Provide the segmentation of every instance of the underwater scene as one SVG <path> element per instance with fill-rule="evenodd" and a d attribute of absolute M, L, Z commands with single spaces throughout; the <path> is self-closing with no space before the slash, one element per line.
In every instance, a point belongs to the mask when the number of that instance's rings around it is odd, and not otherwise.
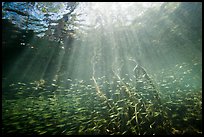
<path fill-rule="evenodd" d="M 92 2 L 2 2 L 2 135 L 121 135 L 202 135 L 202 2 L 196 2 Z"/>

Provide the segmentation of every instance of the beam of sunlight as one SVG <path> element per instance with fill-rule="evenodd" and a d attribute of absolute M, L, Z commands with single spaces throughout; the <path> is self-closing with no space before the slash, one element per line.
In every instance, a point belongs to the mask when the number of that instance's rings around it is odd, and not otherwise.
<path fill-rule="evenodd" d="M 26 68 L 28 68 L 29 68 L 29 66 L 32 62 L 32 60 L 29 64 L 25 65 L 24 63 L 25 67 L 27 67 L 25 68 L 21 65 L 24 65 L 22 64 L 26 59 L 29 55 L 30 51 L 35 50 L 33 46 L 35 45 L 30 44 L 28 48 L 26 46 L 25 49 L 21 54 L 22 55 L 19 55 L 16 59 L 16 60 L 13 65 L 12 68 L 8 68 L 10 69 L 9 74 L 7 74 L 7 79 L 10 80 L 14 80 L 16 77 L 16 74 L 19 73 L 18 70 L 20 69 L 22 70 L 21 75 L 20 79 L 24 77 L 22 76 L 26 73 Z M 30 39 L 32 40 L 28 41 L 31 43 L 33 42 L 33 38 Z M 24 47 L 26 43 L 21 42 L 24 44 Z M 18 79 L 19 79 L 19 77 L 16 78 Z M 16 44 L 18 44 L 17 42 Z"/>
<path fill-rule="evenodd" d="M 3 68 L 9 68 L 9 70 L 4 72 L 3 86 L 7 81 L 9 84 L 2 88 L 3 93 L 2 104 L 3 133 L 6 134 L 20 133 L 25 134 L 63 134 L 67 135 L 80 134 L 134 135 L 179 134 L 202 134 L 202 100 L 201 96 L 202 92 L 202 48 L 202 33 L 200 30 L 202 22 L 201 12 L 202 4 L 198 3 L 139 2 L 91 2 L 45 3 L 20 3 L 20 5 L 30 4 L 29 6 L 37 10 L 37 12 L 30 10 L 33 16 L 28 16 L 23 12 L 16 9 L 12 9 L 10 3 L 1 3 L 4 7 L 3 17 L 13 17 L 13 12 L 31 18 L 31 22 L 38 20 L 40 23 L 36 25 L 35 36 L 30 36 L 30 39 L 20 46 L 26 45 L 27 47 L 14 59 L 4 55 L 10 66 Z M 3 44 L 8 47 L 17 46 L 12 44 L 17 42 L 8 42 L 10 37 L 6 35 Z M 37 28 L 42 28 L 41 23 L 44 21 L 43 32 L 37 31 Z M 23 26 L 20 21 L 16 26 Z M 16 29 L 9 33 L 16 33 Z M 11 16 L 6 12 L 12 12 Z M 37 18 L 32 17 L 36 14 Z"/>

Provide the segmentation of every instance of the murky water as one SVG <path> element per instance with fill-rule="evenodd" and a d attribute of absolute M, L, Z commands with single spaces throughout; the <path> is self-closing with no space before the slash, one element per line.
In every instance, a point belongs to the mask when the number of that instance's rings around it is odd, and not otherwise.
<path fill-rule="evenodd" d="M 73 135 L 77 134 L 84 135 L 99 134 L 114 135 L 146 135 L 202 134 L 202 35 L 202 3 L 175 3 L 121 3 L 117 2 L 109 3 L 80 3 L 70 2 L 66 3 L 38 2 L 2 2 L 2 70 L 2 134 L 46 134 Z"/>

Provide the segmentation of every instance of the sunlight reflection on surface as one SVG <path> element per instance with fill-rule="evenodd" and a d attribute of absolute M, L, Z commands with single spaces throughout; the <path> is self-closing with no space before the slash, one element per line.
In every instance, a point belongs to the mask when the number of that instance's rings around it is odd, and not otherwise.
<path fill-rule="evenodd" d="M 120 17 L 124 25 L 129 25 L 135 18 L 139 17 L 149 8 L 156 7 L 160 7 L 163 2 L 159 2 L 155 3 L 151 2 L 92 2 L 88 3 L 80 3 L 78 10 L 82 8 L 83 9 L 83 13 L 86 12 L 86 14 L 82 15 L 80 18 L 86 21 L 82 22 L 88 25 L 92 25 L 95 24 L 94 20 L 100 20 L 99 18 L 103 19 L 101 20 L 106 20 L 106 25 L 109 24 L 116 22 L 116 18 Z"/>

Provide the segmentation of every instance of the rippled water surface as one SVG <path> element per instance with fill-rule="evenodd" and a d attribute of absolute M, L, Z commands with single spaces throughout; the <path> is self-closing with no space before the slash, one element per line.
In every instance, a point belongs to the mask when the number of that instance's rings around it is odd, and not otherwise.
<path fill-rule="evenodd" d="M 24 134 L 73 135 L 164 135 L 185 134 L 198 135 L 202 134 L 202 36 L 202 3 L 196 2 L 159 2 L 155 3 L 125 2 L 112 2 L 106 3 L 92 2 L 2 2 L 2 134 Z"/>

